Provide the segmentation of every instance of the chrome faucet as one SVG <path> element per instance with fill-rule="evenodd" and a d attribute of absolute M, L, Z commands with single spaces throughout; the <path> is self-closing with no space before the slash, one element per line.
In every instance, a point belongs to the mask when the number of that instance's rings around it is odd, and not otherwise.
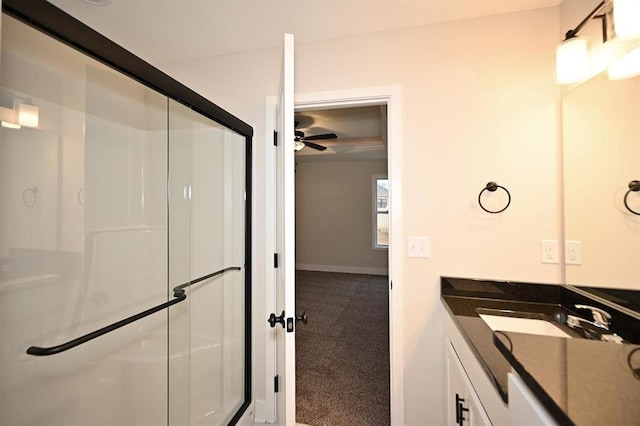
<path fill-rule="evenodd" d="M 576 304 L 574 308 L 590 310 L 594 321 L 592 321 L 573 315 L 567 315 L 566 323 L 569 327 L 582 329 L 586 334 L 598 340 L 615 343 L 623 343 L 623 338 L 614 333 L 609 333 L 609 329 L 611 321 L 611 315 L 602 309 L 588 305 Z M 591 330 L 588 327 L 583 327 L 583 324 L 588 324 L 601 331 Z"/>
<path fill-rule="evenodd" d="M 581 324 L 586 323 L 603 330 L 608 331 L 610 323 L 611 315 L 607 312 L 599 308 L 587 305 L 577 304 L 576 303 L 575 307 L 579 309 L 587 309 L 591 311 L 592 316 L 593 320 L 592 321 L 584 319 L 580 317 L 572 315 L 567 316 L 566 324 L 571 327 L 581 327 Z"/>
<path fill-rule="evenodd" d="M 576 304 L 575 307 L 579 309 L 587 309 L 591 311 L 593 319 L 593 325 L 608 330 L 610 325 L 611 316 L 609 313 L 602 309 L 588 305 Z"/>

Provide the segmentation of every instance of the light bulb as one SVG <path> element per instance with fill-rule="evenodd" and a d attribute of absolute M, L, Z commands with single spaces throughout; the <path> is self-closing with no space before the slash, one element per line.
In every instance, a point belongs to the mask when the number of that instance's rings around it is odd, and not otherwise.
<path fill-rule="evenodd" d="M 18 106 L 18 123 L 23 126 L 28 127 L 37 127 L 39 122 L 39 109 L 35 105 L 28 103 L 19 103 Z"/>
<path fill-rule="evenodd" d="M 556 51 L 556 80 L 558 84 L 570 84 L 579 82 L 585 80 L 589 74 L 589 68 L 588 37 L 573 37 L 559 44 Z"/>
<path fill-rule="evenodd" d="M 15 124 L 15 123 L 5 121 L 1 121 L 1 126 L 6 128 L 15 129 L 20 129 L 21 127 L 19 124 Z"/>
<path fill-rule="evenodd" d="M 632 39 L 640 37 L 640 1 L 636 0 L 613 0 L 613 18 L 616 37 L 625 40 Z"/>
<path fill-rule="evenodd" d="M 610 79 L 615 80 L 630 78 L 640 74 L 640 48 L 636 48 L 628 53 L 620 59 L 609 66 L 608 71 L 608 75 Z"/>

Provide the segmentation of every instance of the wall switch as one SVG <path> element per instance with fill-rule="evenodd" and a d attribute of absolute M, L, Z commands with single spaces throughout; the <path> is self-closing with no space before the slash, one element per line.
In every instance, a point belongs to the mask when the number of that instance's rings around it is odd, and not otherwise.
<path fill-rule="evenodd" d="M 541 263 L 559 263 L 559 257 L 558 240 L 541 240 Z"/>
<path fill-rule="evenodd" d="M 430 258 L 430 239 L 427 237 L 408 237 L 407 253 L 408 257 L 423 258 Z"/>
<path fill-rule="evenodd" d="M 582 241 L 566 240 L 565 243 L 565 260 L 566 264 L 577 265 L 582 265 Z"/>

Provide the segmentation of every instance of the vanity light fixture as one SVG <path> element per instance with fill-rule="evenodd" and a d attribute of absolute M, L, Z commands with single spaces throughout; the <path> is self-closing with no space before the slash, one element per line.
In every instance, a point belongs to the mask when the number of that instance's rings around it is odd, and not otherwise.
<path fill-rule="evenodd" d="M 2 127 L 9 128 L 20 128 L 16 121 L 16 116 L 14 108 L 14 100 L 12 96 L 0 92 L 0 122 Z"/>
<path fill-rule="evenodd" d="M 610 0 L 613 4 L 613 19 L 615 36 L 623 40 L 635 39 L 640 37 L 640 2 L 637 0 Z"/>
<path fill-rule="evenodd" d="M 587 78 L 590 72 L 588 45 L 586 37 L 578 37 L 579 31 L 594 17 L 602 18 L 603 22 L 603 38 L 606 42 L 606 15 L 598 15 L 604 8 L 606 1 L 602 1 L 575 28 L 566 32 L 564 41 L 556 48 L 556 80 L 558 84 L 570 84 L 577 83 Z"/>
<path fill-rule="evenodd" d="M 556 80 L 558 84 L 571 84 L 580 82 L 588 78 L 591 72 L 599 71 L 591 68 L 598 68 L 594 61 L 594 67 L 590 66 L 588 43 L 586 38 L 578 36 L 579 31 L 592 19 L 602 19 L 602 40 L 605 45 L 609 41 L 626 41 L 640 38 L 640 0 L 604 0 L 599 3 L 575 28 L 567 31 L 565 39 L 556 49 Z M 610 66 L 611 57 L 607 58 L 604 68 L 610 67 L 609 74 L 610 78 L 615 79 L 627 78 L 640 74 L 640 53 L 631 52 Z"/>
<path fill-rule="evenodd" d="M 2 127 L 14 129 L 19 129 L 22 127 L 28 127 L 37 128 L 39 121 L 39 109 L 29 98 L 23 98 L 9 94 L 0 94 L 0 120 Z"/>
<path fill-rule="evenodd" d="M 19 103 L 17 109 L 18 123 L 22 126 L 36 128 L 34 127 L 38 127 L 39 119 L 39 111 L 38 107 L 33 104 L 30 100 L 26 100 L 25 102 Z"/>
<path fill-rule="evenodd" d="M 619 80 L 634 77 L 640 74 L 640 47 L 634 49 L 618 60 L 610 65 L 608 69 L 608 75 L 611 80 Z"/>
<path fill-rule="evenodd" d="M 588 37 L 580 37 L 572 36 L 561 43 L 556 50 L 556 80 L 558 84 L 570 84 L 579 82 L 587 78 L 589 73 L 589 62 L 588 41 Z"/>
<path fill-rule="evenodd" d="M 1 126 L 6 128 L 13 129 L 20 129 L 21 127 L 21 125 L 12 122 L 6 121 L 1 121 Z"/>

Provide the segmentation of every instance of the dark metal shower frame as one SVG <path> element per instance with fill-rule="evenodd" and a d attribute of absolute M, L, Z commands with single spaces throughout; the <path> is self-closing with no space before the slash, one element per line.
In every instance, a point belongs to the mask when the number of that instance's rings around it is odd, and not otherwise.
<path fill-rule="evenodd" d="M 3 12 L 98 61 L 118 71 L 132 79 L 152 89 L 243 136 L 245 141 L 245 263 L 244 267 L 245 275 L 245 308 L 244 402 L 229 423 L 235 425 L 251 403 L 251 355 L 252 351 L 251 338 L 251 251 L 252 149 L 253 128 L 246 123 L 166 74 L 45 0 L 2 0 L 2 8 Z M 164 305 L 175 304 L 182 300 L 179 295 Z"/>

